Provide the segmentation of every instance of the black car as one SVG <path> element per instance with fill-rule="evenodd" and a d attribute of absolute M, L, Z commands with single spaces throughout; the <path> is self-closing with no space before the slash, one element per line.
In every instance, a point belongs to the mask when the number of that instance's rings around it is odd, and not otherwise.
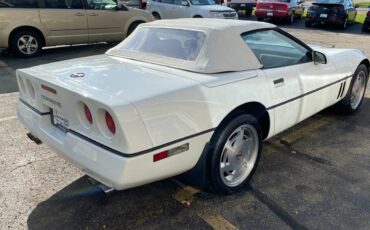
<path fill-rule="evenodd" d="M 363 25 L 362 30 L 362 31 L 366 32 L 364 31 L 370 31 L 370 8 L 369 11 L 368 10 L 367 15 Z"/>
<path fill-rule="evenodd" d="M 308 10 L 307 13 L 305 24 L 308 27 L 312 26 L 316 24 L 331 24 L 336 25 L 343 29 L 344 29 L 350 24 L 354 24 L 356 17 L 357 13 L 356 8 L 352 1 L 353 0 L 316 0 Z"/>

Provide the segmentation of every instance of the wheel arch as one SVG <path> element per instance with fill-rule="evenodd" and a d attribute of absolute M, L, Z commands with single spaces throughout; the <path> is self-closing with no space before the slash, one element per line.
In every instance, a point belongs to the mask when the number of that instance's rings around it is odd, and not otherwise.
<path fill-rule="evenodd" d="M 270 131 L 271 121 L 270 116 L 266 108 L 262 103 L 258 102 L 249 102 L 244 104 L 240 105 L 227 114 L 225 118 L 223 119 L 219 125 L 219 127 L 222 126 L 226 125 L 232 118 L 241 114 L 249 114 L 255 117 L 258 121 L 261 127 L 262 131 L 262 138 L 265 139 L 268 137 Z"/>
<path fill-rule="evenodd" d="M 10 48 L 11 40 L 12 36 L 17 32 L 19 31 L 26 30 L 31 30 L 37 33 L 41 36 L 42 40 L 42 46 L 45 46 L 46 44 L 45 36 L 43 32 L 39 29 L 33 26 L 21 26 L 14 28 L 10 33 L 8 39 L 8 45 Z"/>
<path fill-rule="evenodd" d="M 370 74 L 370 63 L 369 59 L 365 59 L 361 61 L 359 65 L 363 64 L 367 67 L 368 71 L 368 74 Z"/>
<path fill-rule="evenodd" d="M 145 23 L 146 21 L 142 19 L 139 19 L 135 20 L 131 22 L 130 23 L 128 27 L 126 32 L 126 36 L 130 35 L 129 34 L 129 32 L 132 26 L 134 26 L 136 24 L 138 25 L 142 23 Z"/>

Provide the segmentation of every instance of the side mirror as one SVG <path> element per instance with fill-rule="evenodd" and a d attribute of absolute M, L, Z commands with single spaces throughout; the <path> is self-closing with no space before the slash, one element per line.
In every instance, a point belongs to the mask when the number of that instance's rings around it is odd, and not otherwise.
<path fill-rule="evenodd" d="M 355 4 L 354 6 L 355 8 L 359 8 L 360 7 L 359 4 Z"/>
<path fill-rule="evenodd" d="M 181 6 L 189 6 L 189 5 L 188 1 L 181 1 Z"/>
<path fill-rule="evenodd" d="M 312 58 L 315 64 L 325 64 L 327 63 L 327 59 L 326 56 L 322 53 L 317 51 L 313 51 L 312 56 Z"/>

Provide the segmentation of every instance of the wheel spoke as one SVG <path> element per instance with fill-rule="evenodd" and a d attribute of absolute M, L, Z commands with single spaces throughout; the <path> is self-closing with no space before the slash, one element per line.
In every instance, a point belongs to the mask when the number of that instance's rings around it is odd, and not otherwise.
<path fill-rule="evenodd" d="M 24 37 L 21 37 L 20 40 L 24 45 L 26 42 L 27 42 Z"/>

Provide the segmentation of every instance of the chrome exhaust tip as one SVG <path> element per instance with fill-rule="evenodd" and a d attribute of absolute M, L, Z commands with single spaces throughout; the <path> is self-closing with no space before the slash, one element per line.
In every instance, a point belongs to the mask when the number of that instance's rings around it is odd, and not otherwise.
<path fill-rule="evenodd" d="M 112 193 L 116 190 L 115 189 L 111 187 L 101 183 L 98 181 L 88 176 L 88 178 L 87 178 L 91 185 L 96 186 L 97 186 L 107 195 Z"/>

